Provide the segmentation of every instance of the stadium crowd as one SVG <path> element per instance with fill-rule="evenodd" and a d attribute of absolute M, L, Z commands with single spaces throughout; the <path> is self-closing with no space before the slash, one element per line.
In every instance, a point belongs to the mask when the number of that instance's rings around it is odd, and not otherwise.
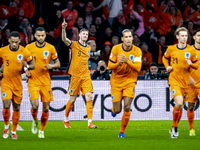
<path fill-rule="evenodd" d="M 107 69 L 108 61 L 111 49 L 115 45 L 121 43 L 122 30 L 126 29 L 130 29 L 134 37 L 133 42 L 134 45 L 140 47 L 142 51 L 142 70 L 140 74 L 144 75 L 147 71 L 147 75 L 143 79 L 153 79 L 149 75 L 153 71 L 149 68 L 153 66 L 162 69 L 164 69 L 163 65 L 162 58 L 168 46 L 177 43 L 177 40 L 174 33 L 177 28 L 183 26 L 187 28 L 189 32 L 189 37 L 188 44 L 192 45 L 194 43 L 193 36 L 194 31 L 200 28 L 200 4 L 199 0 L 182 0 L 178 1 L 172 0 L 97 0 L 93 1 L 89 0 L 49 0 L 48 3 L 38 0 L 0 0 L 0 48 L 9 44 L 8 40 L 10 36 L 11 31 L 19 31 L 22 39 L 20 44 L 24 46 L 34 41 L 34 30 L 38 27 L 44 27 L 47 32 L 47 36 L 46 41 L 55 46 L 62 67 L 67 67 L 69 60 L 69 48 L 62 42 L 61 37 L 62 22 L 64 18 L 68 24 L 67 29 L 67 36 L 70 40 L 77 41 L 79 31 L 83 28 L 87 28 L 89 31 L 89 39 L 87 43 L 91 48 L 91 55 L 88 64 L 92 79 L 110 79 L 109 72 Z M 153 78 L 156 79 L 161 79 L 163 76 Z"/>

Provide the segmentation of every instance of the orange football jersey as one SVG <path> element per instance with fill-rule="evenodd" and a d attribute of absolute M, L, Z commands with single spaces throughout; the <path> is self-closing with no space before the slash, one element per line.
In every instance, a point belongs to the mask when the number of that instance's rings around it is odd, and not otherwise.
<path fill-rule="evenodd" d="M 132 83 L 136 83 L 137 81 L 138 72 L 132 69 L 131 68 L 128 64 L 124 63 L 122 65 L 117 67 L 117 68 L 113 70 L 110 81 L 111 86 L 118 87 L 123 87 L 127 86 L 127 85 Z M 112 48 L 109 60 L 110 61 L 113 63 L 119 63 L 118 57 L 122 55 L 120 54 L 124 54 L 125 55 L 127 60 L 134 61 L 134 59 L 139 57 L 140 58 L 140 62 L 142 62 L 142 54 L 141 49 L 133 45 L 132 44 L 132 48 L 129 50 L 124 50 L 123 45 L 124 44 L 118 44 Z"/>
<path fill-rule="evenodd" d="M 72 41 L 70 45 L 71 51 L 71 55 L 69 64 L 67 68 L 66 73 L 68 73 L 75 76 L 90 76 L 88 65 L 88 61 L 90 52 L 91 49 L 89 45 L 85 44 L 87 45 L 83 45 L 78 41 Z"/>
<path fill-rule="evenodd" d="M 58 58 L 56 50 L 54 46 L 46 42 L 45 41 L 45 45 L 41 47 L 37 46 L 37 42 L 33 42 L 33 43 L 27 45 L 26 48 L 30 51 L 34 61 L 35 65 L 35 70 L 31 70 L 30 69 L 31 77 L 29 77 L 28 82 L 29 86 L 30 84 L 41 85 L 50 85 L 50 81 L 51 81 L 49 73 L 49 70 L 43 65 L 49 64 L 51 60 L 56 61 L 54 60 L 58 59 Z"/>
<path fill-rule="evenodd" d="M 3 77 L 1 83 L 1 85 L 10 87 L 11 89 L 16 90 L 22 90 L 22 82 L 21 75 L 23 67 L 23 61 L 27 61 L 28 63 L 32 61 L 32 57 L 30 52 L 25 48 L 23 46 L 19 46 L 17 50 L 11 50 L 10 45 L 3 47 L 0 50 L 0 56 L 3 60 L 3 66 L 4 64 L 3 71 Z"/>
<path fill-rule="evenodd" d="M 193 63 L 197 62 L 197 59 L 196 52 L 190 45 L 186 45 L 186 47 L 184 48 L 178 48 L 178 45 L 176 44 L 168 47 L 166 53 L 165 51 L 164 57 L 167 59 L 171 58 L 171 62 L 172 70 L 170 73 L 169 78 L 169 84 L 171 85 L 175 85 L 179 86 L 183 88 L 188 88 L 189 84 L 190 67 L 187 62 L 186 59 L 190 59 Z"/>
<path fill-rule="evenodd" d="M 200 88 L 200 75 L 199 77 L 200 73 L 200 68 L 199 66 L 197 70 L 192 69 L 190 76 L 194 79 L 195 83 L 195 87 Z M 194 46 L 196 45 L 191 46 L 191 48 L 195 50 L 196 50 L 196 54 L 198 59 L 200 58 L 200 49 L 198 49 Z"/>

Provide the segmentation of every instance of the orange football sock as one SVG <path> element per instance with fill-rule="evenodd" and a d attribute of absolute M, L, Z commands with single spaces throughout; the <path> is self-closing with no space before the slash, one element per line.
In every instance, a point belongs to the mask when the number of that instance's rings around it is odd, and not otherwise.
<path fill-rule="evenodd" d="M 6 109 L 4 107 L 2 112 L 5 124 L 6 125 L 10 124 L 9 123 L 10 113 L 10 109 Z"/>
<path fill-rule="evenodd" d="M 178 119 L 181 108 L 176 108 L 178 107 L 174 106 L 173 115 L 173 123 L 172 127 L 178 127 Z"/>
<path fill-rule="evenodd" d="M 16 132 L 16 129 L 19 121 L 20 115 L 20 111 L 13 111 L 12 122 L 12 131 Z"/>
<path fill-rule="evenodd" d="M 93 101 L 92 100 L 88 100 L 87 102 L 86 100 L 86 108 L 88 119 L 92 119 L 93 113 Z"/>
<path fill-rule="evenodd" d="M 34 120 L 37 120 L 37 115 L 38 111 L 39 110 L 35 111 L 31 108 L 31 110 L 32 116 Z"/>
<path fill-rule="evenodd" d="M 194 109 L 193 111 L 189 111 L 189 108 L 187 111 L 187 115 L 190 128 L 191 129 L 189 130 L 194 129 L 193 123 L 194 121 Z"/>
<path fill-rule="evenodd" d="M 130 117 L 131 111 L 127 112 L 124 111 L 124 112 L 121 122 L 121 127 L 120 132 L 123 132 L 124 134 L 127 124 L 128 126 L 128 124 Z"/>
<path fill-rule="evenodd" d="M 49 112 L 42 112 L 41 121 L 40 131 L 44 131 L 48 118 L 49 114 Z"/>
<path fill-rule="evenodd" d="M 114 107 L 113 105 L 111 109 L 112 111 L 114 114 Z"/>
<path fill-rule="evenodd" d="M 65 111 L 65 116 L 68 117 L 69 117 L 69 114 L 72 109 L 72 108 L 74 104 L 69 100 L 67 103 Z"/>
<path fill-rule="evenodd" d="M 177 122 L 178 124 L 180 122 L 182 115 L 182 110 L 180 110 Z"/>

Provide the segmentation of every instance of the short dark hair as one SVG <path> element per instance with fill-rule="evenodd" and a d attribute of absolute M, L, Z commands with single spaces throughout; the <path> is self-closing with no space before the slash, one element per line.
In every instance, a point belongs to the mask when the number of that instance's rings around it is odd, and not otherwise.
<path fill-rule="evenodd" d="M 200 30 L 196 30 L 193 35 L 194 37 L 196 34 L 196 33 L 200 32 Z"/>
<path fill-rule="evenodd" d="M 141 42 L 139 45 L 140 49 L 143 45 L 147 45 L 147 43 L 146 42 Z"/>
<path fill-rule="evenodd" d="M 89 33 L 88 29 L 84 28 L 82 28 L 79 33 L 84 32 L 82 31 L 87 31 Z"/>
<path fill-rule="evenodd" d="M 40 31 L 44 31 L 46 30 L 42 27 L 39 27 L 35 29 L 35 32 Z"/>
<path fill-rule="evenodd" d="M 21 37 L 18 31 L 13 31 L 10 33 L 10 37 L 18 37 L 20 40 Z"/>

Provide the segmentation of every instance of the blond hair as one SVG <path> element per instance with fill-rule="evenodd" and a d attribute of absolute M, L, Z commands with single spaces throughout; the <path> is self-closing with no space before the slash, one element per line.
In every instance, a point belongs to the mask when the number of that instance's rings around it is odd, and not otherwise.
<path fill-rule="evenodd" d="M 95 40 L 90 40 L 86 43 L 89 45 L 93 42 L 95 43 Z"/>
<path fill-rule="evenodd" d="M 175 32 L 175 35 L 180 35 L 178 34 L 182 31 L 186 31 L 188 34 L 188 30 L 184 27 L 179 27 L 181 28 L 177 28 Z"/>

